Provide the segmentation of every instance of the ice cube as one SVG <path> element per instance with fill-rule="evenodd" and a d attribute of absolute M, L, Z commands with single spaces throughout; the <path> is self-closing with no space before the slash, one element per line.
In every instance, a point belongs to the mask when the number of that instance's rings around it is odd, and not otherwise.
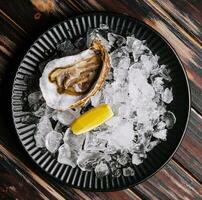
<path fill-rule="evenodd" d="M 128 168 L 123 168 L 123 175 L 126 176 L 134 176 L 135 174 L 134 170 L 130 167 L 126 167 Z"/>
<path fill-rule="evenodd" d="M 148 78 L 151 72 L 153 67 L 154 67 L 154 63 L 152 63 L 152 59 L 151 61 L 150 56 L 144 55 L 143 54 L 140 58 L 141 61 L 143 66 L 142 67 L 143 72 L 144 70 L 144 75 Z"/>
<path fill-rule="evenodd" d="M 134 146 L 130 147 L 129 152 L 130 150 L 131 154 L 135 153 L 139 153 L 138 154 L 142 152 L 144 152 L 145 147 L 144 144 L 140 143 L 135 144 L 137 143 L 133 143 L 133 145 Z"/>
<path fill-rule="evenodd" d="M 174 100 L 173 99 L 172 89 L 166 88 L 161 95 L 162 101 L 164 101 L 164 102 L 169 104 L 170 103 Z"/>
<path fill-rule="evenodd" d="M 157 71 L 155 70 L 159 69 L 158 61 L 158 57 L 157 55 L 153 56 L 155 55 L 147 55 L 143 54 L 142 56 L 141 54 L 140 61 L 141 59 L 143 73 L 148 79 L 151 74 L 152 74 L 153 77 L 153 70 Z"/>
<path fill-rule="evenodd" d="M 95 173 L 98 178 L 101 178 L 109 174 L 109 170 L 108 165 L 104 162 L 101 161 L 100 163 L 95 166 Z"/>
<path fill-rule="evenodd" d="M 165 129 L 166 125 L 166 123 L 162 121 L 161 121 L 157 124 L 157 128 L 158 130 Z"/>
<path fill-rule="evenodd" d="M 121 176 L 121 169 L 118 169 L 118 168 L 114 170 L 110 173 L 112 173 L 112 177 L 116 178 L 115 177 L 117 178 Z"/>
<path fill-rule="evenodd" d="M 69 125 L 77 118 L 78 118 L 79 114 L 79 112 L 77 112 L 71 109 L 69 109 L 65 111 L 58 111 L 55 119 L 56 119 L 61 123 L 68 126 Z"/>
<path fill-rule="evenodd" d="M 37 111 L 33 112 L 33 116 L 34 115 L 37 117 L 42 117 L 45 113 L 46 107 L 46 103 L 43 103 L 38 109 Z"/>
<path fill-rule="evenodd" d="M 158 104 L 160 103 L 161 99 L 161 95 L 159 93 L 155 93 L 155 95 L 153 99 L 154 102 Z"/>
<path fill-rule="evenodd" d="M 158 139 L 164 140 L 165 141 L 167 137 L 167 129 L 161 129 L 163 130 L 159 130 L 153 133 L 153 137 L 157 138 Z"/>
<path fill-rule="evenodd" d="M 163 78 L 161 77 L 156 77 L 153 82 L 152 85 L 153 86 L 155 91 L 159 93 L 161 93 L 162 92 L 164 88 L 163 85 L 164 85 Z"/>
<path fill-rule="evenodd" d="M 46 135 L 47 134 L 53 130 L 52 125 L 48 117 L 47 116 L 43 116 L 40 120 L 38 125 L 37 128 L 40 134 Z"/>
<path fill-rule="evenodd" d="M 96 133 L 90 133 L 92 132 L 86 134 L 86 138 L 85 142 L 84 149 L 90 151 L 105 151 L 107 142 L 108 141 L 103 138 L 99 137 L 99 134 L 97 137 Z"/>
<path fill-rule="evenodd" d="M 35 142 L 37 147 L 41 148 L 45 147 L 45 136 L 44 135 L 37 132 L 34 136 Z"/>
<path fill-rule="evenodd" d="M 39 102 L 43 99 L 41 91 L 37 91 L 35 92 L 34 92 L 28 95 L 28 101 L 30 106 L 34 105 L 35 104 L 39 104 Z"/>
<path fill-rule="evenodd" d="M 169 68 L 168 70 L 166 66 L 167 65 L 162 65 L 160 66 L 159 75 L 162 76 L 165 80 L 169 81 L 173 80 L 172 79 L 169 74 L 170 72 Z"/>
<path fill-rule="evenodd" d="M 110 54 L 113 67 L 116 67 L 113 62 L 118 59 L 118 61 L 124 57 L 129 57 L 129 54 L 127 48 L 124 46 L 120 48 L 118 48 L 111 53 Z"/>
<path fill-rule="evenodd" d="M 133 44 L 136 39 L 134 36 L 128 36 L 126 41 L 126 45 L 127 47 L 129 52 L 132 52 L 133 48 Z"/>
<path fill-rule="evenodd" d="M 118 116 L 115 116 L 105 122 L 106 125 L 112 127 L 113 127 L 120 123 L 122 119 L 122 118 Z"/>
<path fill-rule="evenodd" d="M 133 63 L 130 67 L 130 68 L 135 69 L 140 69 L 141 70 L 143 65 L 142 64 L 141 62 L 135 62 L 137 63 Z"/>
<path fill-rule="evenodd" d="M 110 155 L 108 155 L 105 151 L 105 156 L 104 154 L 103 158 L 106 162 L 110 162 L 112 159 Z"/>
<path fill-rule="evenodd" d="M 100 24 L 99 28 L 100 30 L 104 30 L 108 31 L 109 30 L 109 26 L 106 24 Z"/>
<path fill-rule="evenodd" d="M 154 98 L 155 92 L 152 86 L 148 83 L 147 79 L 143 73 L 142 70 L 138 69 L 136 69 L 130 68 L 129 71 L 129 96 L 130 96 L 132 100 L 131 104 L 132 103 L 136 106 L 138 102 L 142 109 L 143 108 L 142 103 L 143 103 L 145 102 L 146 106 L 149 102 L 153 102 L 152 101 L 153 96 Z M 141 99 L 141 101 L 138 100 Z M 144 102 L 142 101 L 143 99 L 144 101 Z"/>
<path fill-rule="evenodd" d="M 116 147 L 111 145 L 107 144 L 107 148 L 105 150 L 105 154 L 111 154 L 109 155 L 114 154 L 115 154 L 117 150 Z"/>
<path fill-rule="evenodd" d="M 139 133 L 136 129 L 136 127 L 134 133 L 134 137 L 133 141 L 135 144 L 139 144 L 141 139 L 141 135 Z"/>
<path fill-rule="evenodd" d="M 76 168 L 76 161 L 77 157 L 76 157 L 74 152 L 72 153 L 71 154 L 71 149 L 68 144 L 64 144 L 60 146 L 58 150 L 59 154 L 58 152 L 58 157 L 57 159 L 59 163 L 68 165 L 74 168 L 75 166 Z"/>
<path fill-rule="evenodd" d="M 86 136 L 85 135 L 85 134 L 78 135 L 74 135 L 71 131 L 70 129 L 67 129 L 64 135 L 63 139 L 64 143 L 69 145 L 71 149 L 79 151 L 80 150 L 81 150 Z"/>
<path fill-rule="evenodd" d="M 95 166 L 95 173 L 97 177 L 97 178 L 101 178 L 108 175 L 109 173 L 109 168 L 106 163 L 101 161 L 100 163 Z"/>
<path fill-rule="evenodd" d="M 51 117 L 55 114 L 56 114 L 56 111 L 48 106 L 46 104 L 46 107 L 44 115 L 50 118 Z"/>
<path fill-rule="evenodd" d="M 114 89 L 113 89 L 111 84 L 107 84 L 105 87 L 105 88 L 102 92 L 103 100 L 104 102 L 109 104 L 113 102 L 113 95 L 111 94 L 114 94 Z"/>
<path fill-rule="evenodd" d="M 58 56 L 62 57 L 72 55 L 78 53 L 79 53 L 79 49 L 77 48 L 75 48 L 75 47 L 69 39 L 66 39 L 65 41 L 59 44 L 58 44 L 56 48 L 57 48 L 59 54 L 61 54 Z"/>
<path fill-rule="evenodd" d="M 112 33 L 108 33 L 107 37 L 108 35 L 109 44 L 112 46 L 116 47 L 120 47 L 125 44 L 126 44 L 126 39 L 120 35 Z"/>
<path fill-rule="evenodd" d="M 164 114 L 163 119 L 164 122 L 165 120 L 165 124 L 168 129 L 171 129 L 174 125 L 176 122 L 176 118 L 174 114 L 175 113 L 170 112 L 172 111 L 168 111 Z"/>
<path fill-rule="evenodd" d="M 130 44 L 132 43 L 132 47 L 128 46 L 129 51 L 132 51 L 134 61 L 136 62 L 138 61 L 138 57 L 142 54 L 143 54 L 144 50 L 148 48 L 143 44 L 143 42 L 135 38 L 133 42 L 129 42 L 131 43 Z"/>
<path fill-rule="evenodd" d="M 139 155 L 138 153 L 134 153 L 132 156 L 132 164 L 137 165 L 141 164 L 143 161 L 143 160 Z"/>
<path fill-rule="evenodd" d="M 60 145 L 60 143 L 62 139 L 62 134 L 55 131 L 52 131 L 48 133 L 45 138 L 45 145 L 48 151 L 52 153 L 55 153 L 58 149 Z"/>
<path fill-rule="evenodd" d="M 102 158 L 103 157 L 103 153 L 97 152 L 93 152 L 81 151 L 79 154 L 77 161 L 77 165 L 84 171 L 92 171 L 98 163 Z"/>
<path fill-rule="evenodd" d="M 116 155 L 117 154 L 113 155 L 113 160 L 109 162 L 109 167 L 110 165 L 111 171 L 117 170 L 115 169 L 120 168 L 121 168 L 121 164 L 116 161 Z"/>
<path fill-rule="evenodd" d="M 118 115 L 123 118 L 127 119 L 131 119 L 129 118 L 132 117 L 133 113 L 133 110 L 132 112 L 131 107 L 126 104 L 124 104 L 122 103 L 119 107 Z M 127 98 L 126 96 L 125 98 Z"/>
<path fill-rule="evenodd" d="M 116 40 L 115 34 L 111 33 L 109 33 L 107 34 L 108 40 L 110 45 L 113 46 Z"/>
<path fill-rule="evenodd" d="M 47 116 L 43 116 L 39 121 L 38 126 L 37 124 L 37 129 L 35 130 L 37 130 L 34 136 L 37 148 L 38 147 L 45 147 L 45 138 L 47 134 L 53 130 L 51 123 L 48 117 Z"/>
<path fill-rule="evenodd" d="M 152 150 L 158 143 L 159 145 L 159 140 L 155 140 L 153 141 L 152 141 L 146 146 L 145 151 L 148 152 Z"/>
<path fill-rule="evenodd" d="M 63 128 L 66 127 L 58 121 L 57 122 L 54 128 L 55 131 L 58 132 L 62 133 L 63 132 Z"/>
<path fill-rule="evenodd" d="M 125 165 L 129 162 L 130 159 L 127 153 L 125 152 L 124 152 L 119 155 L 117 155 L 117 162 L 124 166 Z"/>
<path fill-rule="evenodd" d="M 112 134 L 106 135 L 106 139 L 108 135 L 108 143 L 114 146 L 118 149 L 122 149 L 123 148 L 127 149 L 131 147 L 133 144 L 132 139 L 133 141 L 133 124 L 129 122 L 126 120 L 122 120 L 122 122 L 116 126 L 115 132 L 114 133 L 116 134 Z"/>
<path fill-rule="evenodd" d="M 124 57 L 120 59 L 118 64 L 116 68 L 114 68 L 114 78 L 116 81 L 116 83 L 122 83 L 126 82 L 126 81 L 128 77 L 128 71 L 130 64 L 130 58 L 128 57 Z"/>
<path fill-rule="evenodd" d="M 143 152 L 139 154 L 139 157 L 144 159 L 147 158 L 147 154 L 144 152 Z"/>
<path fill-rule="evenodd" d="M 96 95 L 92 96 L 91 97 L 91 102 L 92 106 L 96 107 L 97 106 L 100 104 L 101 96 L 101 92 L 98 92 Z"/>
<path fill-rule="evenodd" d="M 21 117 L 21 122 L 25 124 L 35 124 L 38 120 L 38 118 L 32 114 L 30 113 L 27 115 L 25 115 Z"/>
<path fill-rule="evenodd" d="M 104 28 L 98 28 L 94 29 L 90 29 L 88 30 L 87 39 L 87 46 L 90 46 L 91 42 L 96 39 L 100 41 L 101 41 L 102 45 L 104 45 L 104 47 L 108 50 L 110 50 L 111 46 L 108 41 L 107 38 L 108 29 L 106 28 L 102 29 Z"/>
<path fill-rule="evenodd" d="M 156 117 L 153 119 L 157 118 L 157 116 L 164 115 L 165 111 L 166 113 L 166 108 L 163 102 L 162 101 L 160 105 L 158 105 L 157 109 L 156 107 Z M 153 114 L 154 114 L 154 113 L 153 112 Z"/>
<path fill-rule="evenodd" d="M 121 174 L 121 168 L 120 170 L 121 166 L 118 162 L 117 162 L 113 160 L 114 161 L 110 161 L 109 164 L 110 170 L 113 178 L 114 177 L 119 177 Z"/>

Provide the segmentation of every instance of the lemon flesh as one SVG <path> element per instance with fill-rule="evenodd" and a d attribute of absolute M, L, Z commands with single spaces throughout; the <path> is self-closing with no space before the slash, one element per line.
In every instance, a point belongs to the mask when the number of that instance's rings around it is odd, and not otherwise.
<path fill-rule="evenodd" d="M 77 135 L 87 132 L 99 126 L 109 119 L 113 116 L 113 112 L 108 104 L 102 104 L 92 109 L 91 109 L 82 115 L 73 122 L 70 126 L 71 129 L 74 134 Z"/>

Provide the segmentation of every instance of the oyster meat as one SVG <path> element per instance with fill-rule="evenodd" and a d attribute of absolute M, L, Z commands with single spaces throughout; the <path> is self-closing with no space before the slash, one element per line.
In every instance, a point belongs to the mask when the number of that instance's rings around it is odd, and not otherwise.
<path fill-rule="evenodd" d="M 75 108 L 84 105 L 89 100 L 91 96 L 95 95 L 102 87 L 109 71 L 110 65 L 110 61 L 107 49 L 103 46 L 100 40 L 94 39 L 91 44 L 90 48 L 76 55 L 69 56 L 53 60 L 48 62 L 40 79 L 40 86 L 42 93 L 47 105 L 52 108 L 59 110 L 65 110 L 69 108 Z"/>

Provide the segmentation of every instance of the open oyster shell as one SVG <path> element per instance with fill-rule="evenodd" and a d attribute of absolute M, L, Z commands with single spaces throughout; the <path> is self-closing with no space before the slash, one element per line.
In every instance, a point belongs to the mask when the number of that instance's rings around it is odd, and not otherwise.
<path fill-rule="evenodd" d="M 42 93 L 47 105 L 52 108 L 59 110 L 65 110 L 69 108 L 75 108 L 83 105 L 88 102 L 91 96 L 94 96 L 102 87 L 109 71 L 110 65 L 110 58 L 107 50 L 99 39 L 94 39 L 91 44 L 89 49 L 85 50 L 78 54 L 57 59 L 50 61 L 46 66 L 42 75 L 40 79 L 40 86 Z"/>

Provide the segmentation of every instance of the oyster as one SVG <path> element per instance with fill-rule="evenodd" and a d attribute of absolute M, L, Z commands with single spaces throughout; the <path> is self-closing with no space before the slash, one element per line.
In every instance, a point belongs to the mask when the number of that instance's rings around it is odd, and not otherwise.
<path fill-rule="evenodd" d="M 94 39 L 91 44 L 90 48 L 76 55 L 69 56 L 53 60 L 48 63 L 45 68 L 41 78 L 40 79 L 40 86 L 43 96 L 46 101 L 47 105 L 52 108 L 59 110 L 65 110 L 68 108 L 75 108 L 83 105 L 88 102 L 91 96 L 95 95 L 102 87 L 104 83 L 106 77 L 109 71 L 110 65 L 110 59 L 107 50 L 98 39 Z"/>

